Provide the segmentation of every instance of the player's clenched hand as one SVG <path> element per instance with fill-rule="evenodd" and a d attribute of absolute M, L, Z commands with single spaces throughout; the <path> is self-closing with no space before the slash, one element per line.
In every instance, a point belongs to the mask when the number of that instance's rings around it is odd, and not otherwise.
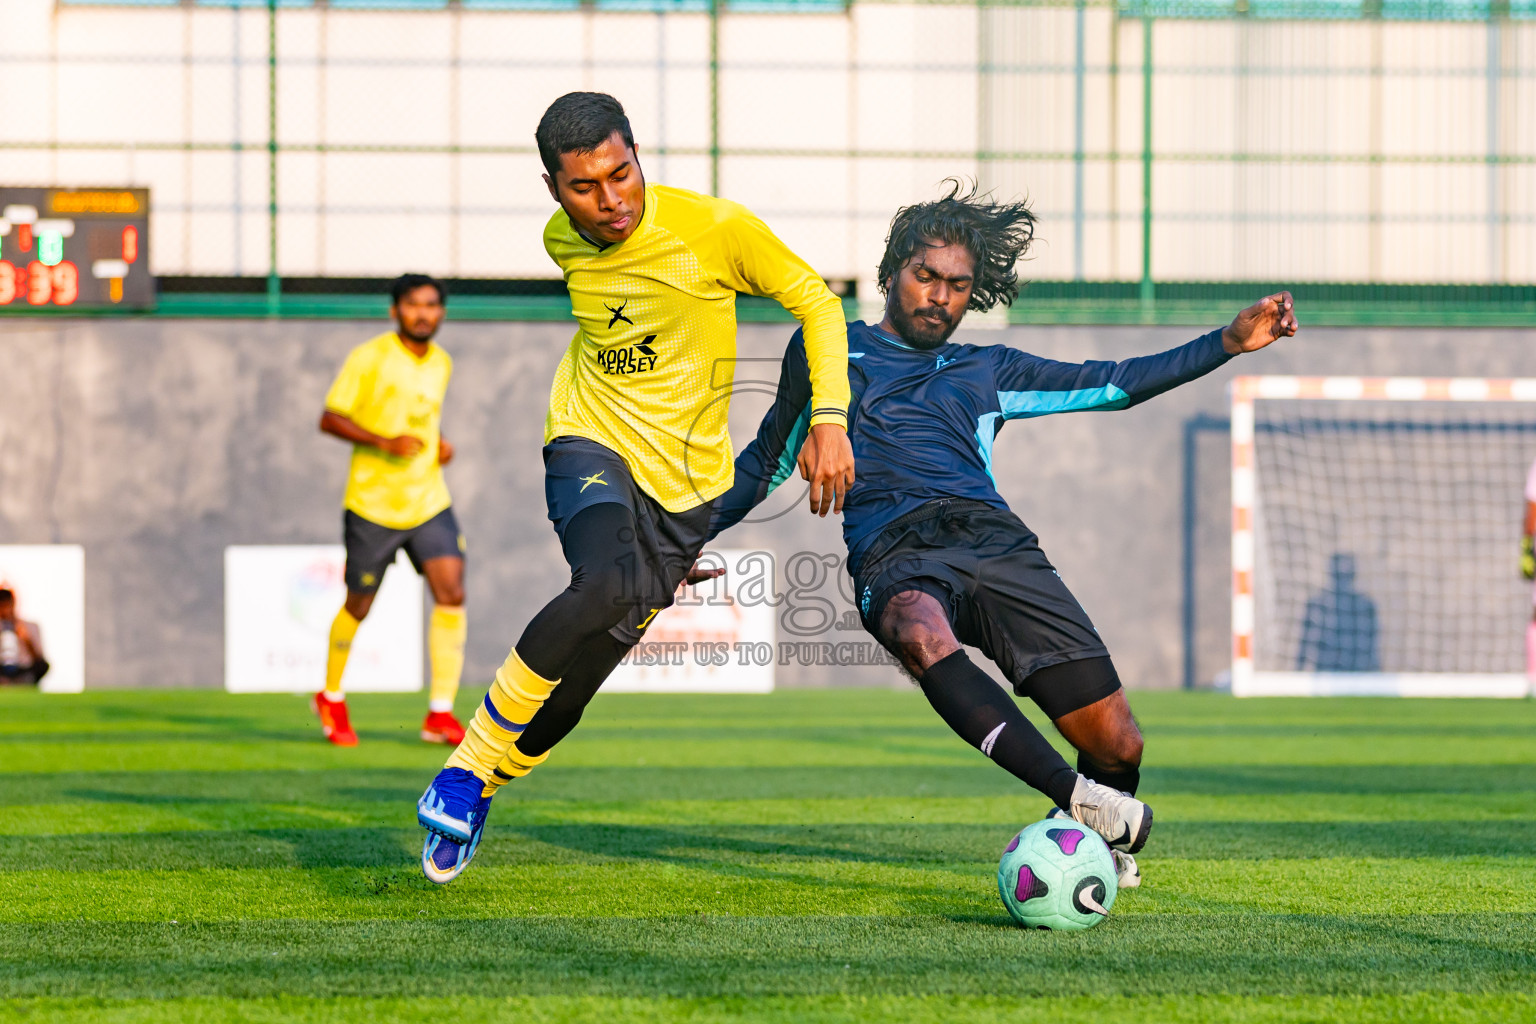
<path fill-rule="evenodd" d="M 418 454 L 425 447 L 424 442 L 414 436 L 402 435 L 397 437 L 382 439 L 381 448 L 389 455 L 405 458 L 411 458 Z"/>
<path fill-rule="evenodd" d="M 438 461 L 440 465 L 446 465 L 454 459 L 455 451 L 454 446 L 444 437 L 440 436 L 439 441 Z"/>
<path fill-rule="evenodd" d="M 812 427 L 798 457 L 798 464 L 801 476 L 810 483 L 810 509 L 813 514 L 824 517 L 829 511 L 841 513 L 845 496 L 854 482 L 854 461 L 850 443 L 844 426 L 832 423 L 821 423 Z"/>
<path fill-rule="evenodd" d="M 1296 333 L 1298 325 L 1294 314 L 1292 297 L 1289 292 L 1281 292 L 1264 298 L 1241 311 L 1228 327 L 1223 330 L 1222 341 L 1225 351 L 1232 356 L 1261 349 L 1279 338 L 1292 336 Z"/>

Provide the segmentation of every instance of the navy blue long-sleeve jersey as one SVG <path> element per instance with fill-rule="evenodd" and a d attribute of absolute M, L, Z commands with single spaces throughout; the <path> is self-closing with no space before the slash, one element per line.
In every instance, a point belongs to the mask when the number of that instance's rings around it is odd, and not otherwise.
<path fill-rule="evenodd" d="M 1223 348 L 1219 329 L 1173 350 L 1123 361 L 1059 362 L 1000 345 L 946 344 L 934 349 L 917 350 L 878 328 L 857 322 L 848 325 L 850 401 L 848 430 L 855 460 L 856 481 L 845 499 L 843 529 L 852 568 L 857 566 L 864 547 L 892 522 L 935 498 L 975 499 L 1006 510 L 992 471 L 992 448 L 997 431 L 1006 421 L 1066 412 L 1125 409 L 1210 372 L 1231 358 Z M 719 500 L 711 525 L 711 537 L 736 523 L 793 473 L 809 425 L 811 390 L 802 334 L 796 331 L 785 353 L 775 400 L 755 438 L 736 458 L 734 486 Z"/>

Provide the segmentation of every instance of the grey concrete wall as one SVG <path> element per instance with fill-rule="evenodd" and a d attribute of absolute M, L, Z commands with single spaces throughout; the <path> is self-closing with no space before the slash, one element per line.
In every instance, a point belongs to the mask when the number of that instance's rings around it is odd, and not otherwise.
<path fill-rule="evenodd" d="M 221 686 L 223 657 L 223 547 L 233 543 L 337 543 L 347 448 L 315 430 L 324 392 L 347 350 L 387 325 L 328 321 L 186 321 L 147 319 L 0 322 L 4 393 L 0 413 L 0 543 L 76 542 L 86 547 L 87 686 Z M 1004 496 L 1032 527 L 1107 639 L 1128 684 L 1153 688 L 1180 685 L 1186 651 L 1182 621 L 1185 436 L 1190 424 L 1226 419 L 1225 382 L 1237 373 L 1536 375 L 1536 331 L 1304 329 L 1302 335 L 1132 411 L 1013 422 L 999 435 L 995 466 Z M 439 338 L 457 360 L 445 411 L 445 431 L 459 449 L 448 480 L 470 547 L 468 680 L 487 680 L 532 613 L 564 584 L 564 565 L 544 511 L 539 453 L 548 382 L 570 333 L 566 324 L 450 323 Z M 1195 668 L 1203 682 L 1227 663 L 1227 451 L 1225 434 L 1213 428 L 1194 431 Z M 973 332 L 968 341 L 1010 344 L 1058 359 L 1123 358 L 1186 341 L 1197 331 L 1181 328 L 1062 327 Z M 800 511 L 788 487 L 770 508 L 786 514 L 729 532 L 724 544 L 773 548 L 782 561 L 796 551 L 841 555 L 838 528 Z M 746 365 L 737 379 L 772 381 L 788 330 L 752 324 L 741 331 L 741 356 L 768 360 Z M 894 669 L 785 666 L 778 671 L 782 685 L 892 684 Z M 767 404 L 766 387 L 746 386 L 733 409 L 733 433 L 744 443 Z M 832 632 L 827 640 L 864 640 L 863 634 Z"/>

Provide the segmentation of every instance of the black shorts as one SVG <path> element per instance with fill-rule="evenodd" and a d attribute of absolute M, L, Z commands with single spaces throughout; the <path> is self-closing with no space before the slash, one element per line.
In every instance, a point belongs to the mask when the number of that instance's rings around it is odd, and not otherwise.
<path fill-rule="evenodd" d="M 633 607 L 624 620 L 609 631 L 619 642 L 634 645 L 657 613 L 672 604 L 677 589 L 705 545 L 715 502 L 709 502 L 682 512 L 671 512 L 637 486 L 624 460 L 614 451 L 594 441 L 578 437 L 558 437 L 544 447 L 546 497 L 549 517 L 563 541 L 566 528 L 579 512 L 594 505 L 610 502 L 624 505 L 633 513 L 639 530 L 635 540 L 640 556 L 634 582 Z"/>
<path fill-rule="evenodd" d="M 395 560 L 397 552 L 403 547 L 416 571 L 421 574 L 425 562 L 438 557 L 465 557 L 465 542 L 450 506 L 417 527 L 400 530 L 383 526 L 366 519 L 348 509 L 343 513 L 343 535 L 346 552 L 345 583 L 351 593 L 374 594 L 381 584 L 386 570 Z"/>
<path fill-rule="evenodd" d="M 945 607 L 957 640 L 978 648 L 998 665 L 1018 695 L 1032 698 L 1053 720 L 1107 697 L 1121 686 L 1105 647 L 1090 619 L 1041 550 L 1036 536 L 1012 513 L 973 500 L 933 501 L 882 530 L 860 559 L 854 580 L 865 629 L 878 637 L 877 626 L 889 602 L 907 590 L 930 594 Z M 1074 662 L 1072 669 L 1048 670 Z"/>

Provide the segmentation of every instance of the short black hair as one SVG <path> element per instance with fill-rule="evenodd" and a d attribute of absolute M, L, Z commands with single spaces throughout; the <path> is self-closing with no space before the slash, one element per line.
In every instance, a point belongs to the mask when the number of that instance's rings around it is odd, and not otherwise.
<path fill-rule="evenodd" d="M 446 286 L 440 281 L 428 275 L 415 273 L 406 273 L 394 280 L 390 287 L 391 305 L 397 305 L 405 295 L 417 288 L 425 286 L 430 286 L 436 289 L 441 304 L 446 305 L 447 295 Z"/>
<path fill-rule="evenodd" d="M 0 602 L 7 601 L 7 600 L 14 601 L 15 597 L 14 592 L 8 587 L 6 588 L 0 588 Z"/>
<path fill-rule="evenodd" d="M 559 169 L 561 155 L 569 152 L 590 153 L 617 132 L 628 147 L 634 149 L 633 131 L 622 106 L 612 95 L 595 92 L 570 92 L 556 99 L 543 114 L 536 130 L 536 140 L 542 162 L 552 179 Z"/>
<path fill-rule="evenodd" d="M 972 254 L 976 264 L 968 309 L 985 312 L 1000 302 L 1009 306 L 1018 293 L 1019 287 L 1015 265 L 1025 255 L 1033 239 L 1036 220 L 1026 201 L 996 203 L 972 181 L 968 189 L 960 179 L 949 178 L 949 194 L 935 201 L 902 207 L 893 219 L 876 280 L 880 291 L 884 295 L 893 276 L 910 262 L 920 248 L 934 247 L 935 243 L 962 245 Z"/>

